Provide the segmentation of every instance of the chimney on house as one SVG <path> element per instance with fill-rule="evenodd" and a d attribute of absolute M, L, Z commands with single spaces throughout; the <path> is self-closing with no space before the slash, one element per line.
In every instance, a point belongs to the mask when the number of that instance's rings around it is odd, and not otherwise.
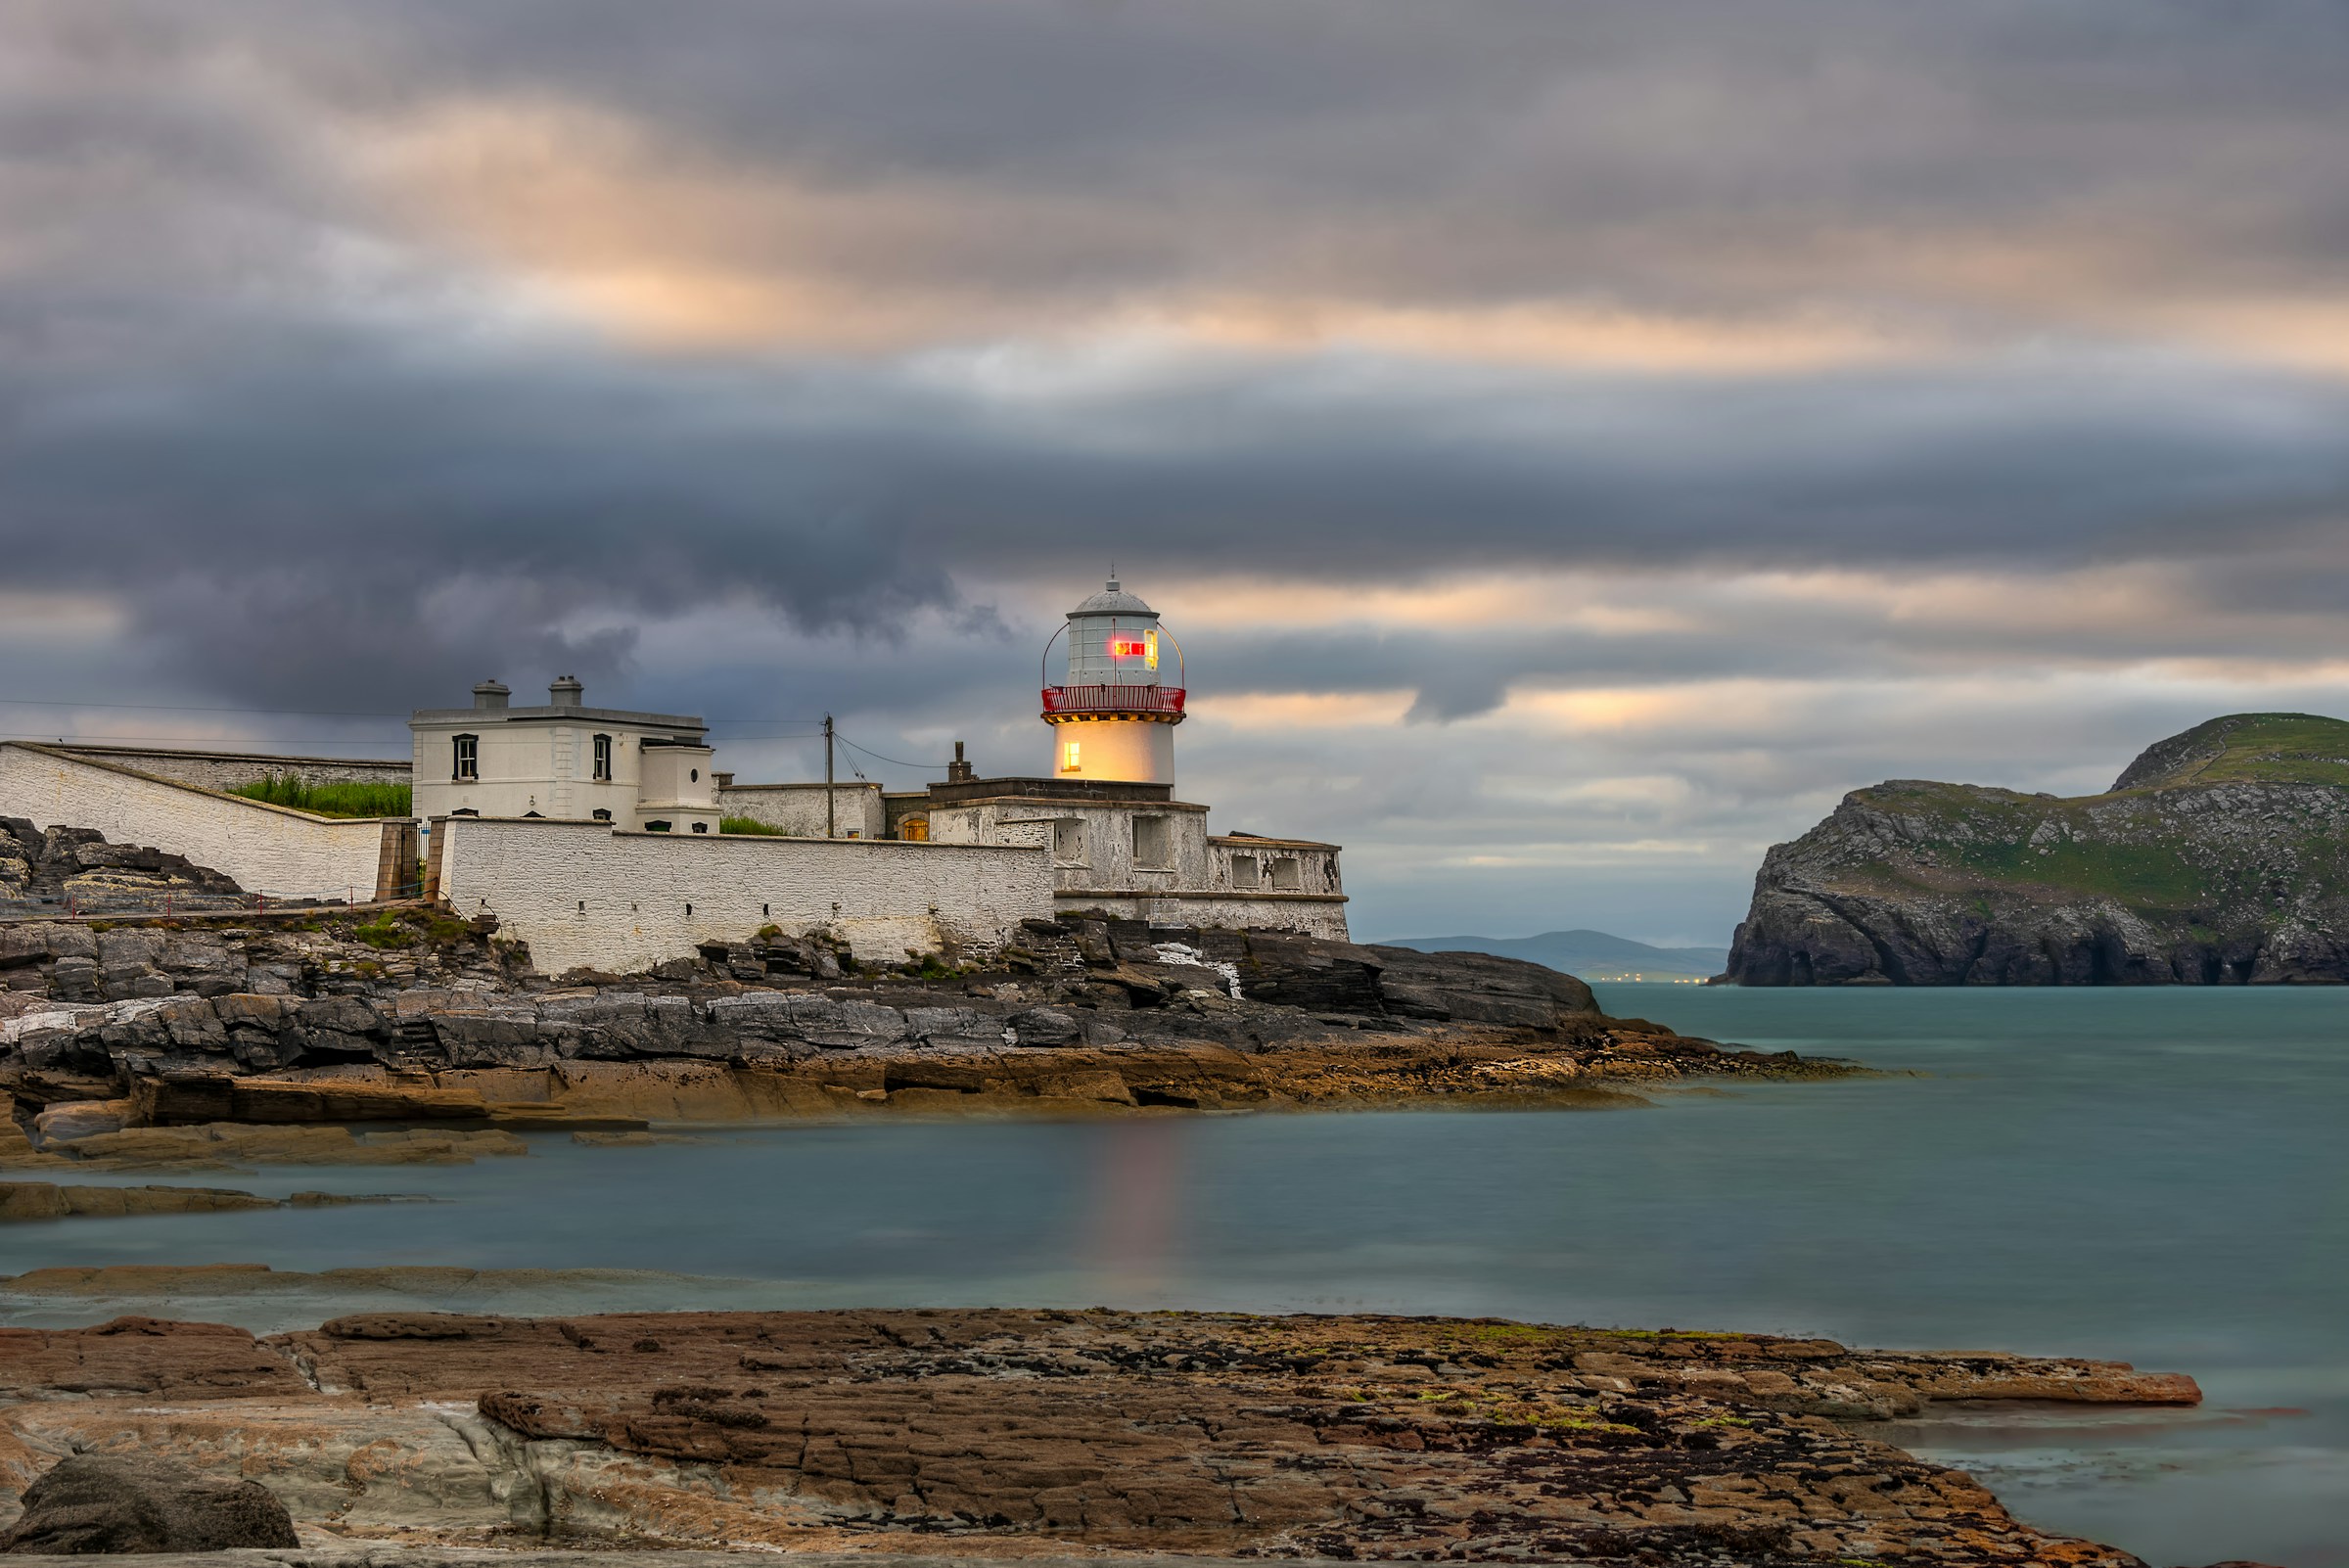
<path fill-rule="evenodd" d="M 582 701 L 583 685 L 576 676 L 567 674 L 550 683 L 549 690 L 551 705 L 558 708 L 576 708 L 581 706 Z"/>
<path fill-rule="evenodd" d="M 473 688 L 474 706 L 476 710 L 503 710 L 509 706 L 510 688 L 492 677 L 480 683 Z"/>
<path fill-rule="evenodd" d="M 958 740 L 954 744 L 954 757 L 947 768 L 947 783 L 972 781 L 976 776 L 975 766 L 966 761 L 964 755 L 964 743 Z"/>

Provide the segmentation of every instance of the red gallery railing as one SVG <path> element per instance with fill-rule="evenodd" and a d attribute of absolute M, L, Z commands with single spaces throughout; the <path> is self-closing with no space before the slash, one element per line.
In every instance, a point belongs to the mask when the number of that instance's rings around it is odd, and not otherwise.
<path fill-rule="evenodd" d="M 1088 714 L 1125 713 L 1183 715 L 1185 692 L 1181 687 L 1096 684 L 1070 686 L 1049 686 L 1041 689 L 1042 711 L 1047 715 L 1059 714 Z"/>

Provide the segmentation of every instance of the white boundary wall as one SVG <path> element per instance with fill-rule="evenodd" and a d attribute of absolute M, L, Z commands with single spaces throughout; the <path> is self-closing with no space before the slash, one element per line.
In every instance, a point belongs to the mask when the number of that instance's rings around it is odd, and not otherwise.
<path fill-rule="evenodd" d="M 1292 931 L 1328 940 L 1350 941 L 1344 896 L 1266 894 L 1252 897 L 1245 894 L 1192 890 L 1105 892 L 1062 890 L 1054 899 L 1059 911 L 1070 914 L 1096 908 L 1123 917 L 1209 927 Z"/>
<path fill-rule="evenodd" d="M 0 814 L 28 818 L 42 827 L 67 826 L 96 829 L 111 843 L 159 849 L 234 878 L 246 891 L 275 896 L 369 899 L 375 893 L 385 832 L 383 819 L 335 819 L 240 799 L 61 754 L 51 748 L 0 742 Z"/>
<path fill-rule="evenodd" d="M 951 944 L 989 951 L 1007 942 L 1020 919 L 1051 917 L 1054 894 L 1047 853 L 1041 846 L 957 846 L 895 841 L 649 834 L 567 821 L 452 817 L 441 824 L 440 893 L 457 914 L 494 913 L 504 934 L 527 941 L 541 974 L 585 967 L 626 974 L 692 953 L 698 942 L 743 942 L 768 923 L 797 935 L 824 929 L 845 939 L 859 958 L 888 963 Z"/>

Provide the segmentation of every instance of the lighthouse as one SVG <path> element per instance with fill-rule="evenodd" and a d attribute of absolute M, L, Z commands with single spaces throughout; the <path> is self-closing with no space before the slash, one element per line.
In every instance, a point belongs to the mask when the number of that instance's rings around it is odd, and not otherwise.
<path fill-rule="evenodd" d="M 1158 614 L 1112 576 L 1103 588 L 1067 613 L 1066 624 L 1051 640 L 1067 639 L 1066 682 L 1042 686 L 1042 716 L 1053 736 L 1053 779 L 1174 785 L 1173 730 L 1184 718 L 1184 692 L 1180 650 L 1161 625 Z M 1045 649 L 1048 683 L 1051 642 Z"/>

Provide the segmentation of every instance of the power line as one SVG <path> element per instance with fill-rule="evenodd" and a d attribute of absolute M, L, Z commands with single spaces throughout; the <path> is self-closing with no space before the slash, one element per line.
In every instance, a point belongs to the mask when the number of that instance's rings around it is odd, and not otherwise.
<path fill-rule="evenodd" d="M 944 762 L 926 761 L 914 761 L 887 757 L 860 746 L 835 733 L 842 744 L 877 761 L 898 765 L 922 769 L 941 770 L 949 765 Z"/>
<path fill-rule="evenodd" d="M 384 718 L 407 718 L 411 711 L 271 710 L 253 707 L 125 703 L 0 697 L 0 706 L 178 713 L 200 713 L 261 716 L 339 716 Z M 821 722 L 820 716 L 732 715 L 707 718 L 710 724 L 773 724 L 813 725 Z"/>

